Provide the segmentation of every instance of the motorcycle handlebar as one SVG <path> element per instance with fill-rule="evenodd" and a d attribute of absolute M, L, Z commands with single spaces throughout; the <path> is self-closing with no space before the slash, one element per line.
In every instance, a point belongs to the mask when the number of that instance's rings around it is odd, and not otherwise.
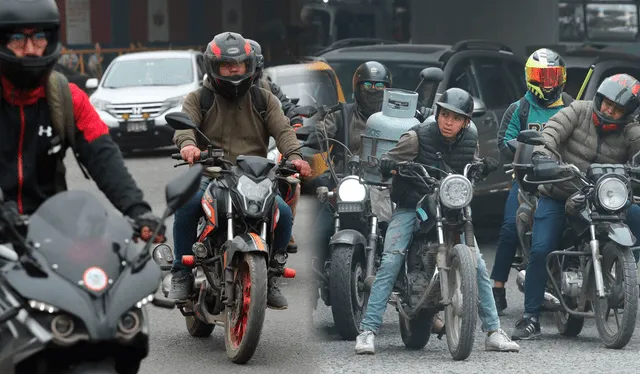
<path fill-rule="evenodd" d="M 209 152 L 207 151 L 202 151 L 200 155 L 200 160 L 203 160 L 208 158 L 209 156 Z M 177 160 L 183 160 L 182 155 L 179 153 L 175 153 L 171 155 L 171 158 Z"/>

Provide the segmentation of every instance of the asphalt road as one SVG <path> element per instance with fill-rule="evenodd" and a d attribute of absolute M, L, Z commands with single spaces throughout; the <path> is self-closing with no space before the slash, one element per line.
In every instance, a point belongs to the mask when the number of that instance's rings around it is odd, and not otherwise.
<path fill-rule="evenodd" d="M 290 256 L 288 266 L 297 269 L 297 278 L 288 280 L 284 278 L 281 287 L 289 302 L 289 309 L 282 311 L 268 310 L 259 346 L 252 360 L 244 366 L 234 365 L 226 357 L 222 328 L 217 327 L 209 338 L 193 338 L 187 333 L 183 318 L 178 310 L 169 311 L 153 308 L 149 310 L 151 322 L 151 343 L 149 356 L 143 361 L 140 374 L 193 373 L 401 373 L 428 372 L 451 373 L 546 373 L 560 372 L 605 373 L 636 373 L 640 340 L 637 333 L 624 350 L 608 350 L 600 343 L 593 319 L 586 321 L 584 330 L 578 338 L 565 338 L 558 335 L 551 315 L 543 316 L 541 340 L 521 342 L 521 353 L 484 352 L 484 336 L 479 324 L 473 354 L 465 362 L 454 362 L 448 352 L 445 339 L 439 341 L 434 335 L 425 349 L 418 351 L 406 351 L 400 338 L 397 313 L 391 307 L 387 311 L 381 331 L 376 340 L 376 356 L 355 356 L 354 342 L 341 340 L 333 328 L 331 312 L 320 300 L 318 310 L 312 312 L 310 308 L 309 286 L 311 282 L 309 244 L 309 234 L 313 228 L 313 197 L 303 196 L 295 223 L 294 233 L 299 246 L 299 253 Z M 165 154 L 140 155 L 126 160 L 127 166 L 145 193 L 146 198 L 156 212 L 160 213 L 164 207 L 164 185 L 185 170 L 171 167 L 175 163 Z M 512 271 L 507 293 L 509 307 L 502 321 L 504 329 L 510 334 L 523 309 L 523 299 L 515 285 L 515 272 Z M 102 200 L 107 202 L 92 181 L 84 180 L 70 154 L 67 158 L 69 187 L 97 191 Z M 478 239 L 489 269 L 493 267 L 497 231 L 479 232 Z M 168 244 L 172 245 L 171 229 L 168 229 Z M 169 219 L 167 224 L 171 227 L 173 220 Z"/>

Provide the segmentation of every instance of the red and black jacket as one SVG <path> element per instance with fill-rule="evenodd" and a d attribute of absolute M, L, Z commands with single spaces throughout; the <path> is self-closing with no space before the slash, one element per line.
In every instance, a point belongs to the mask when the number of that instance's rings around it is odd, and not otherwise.
<path fill-rule="evenodd" d="M 64 157 L 66 150 L 60 147 L 59 137 L 50 117 L 44 86 L 28 93 L 16 91 L 7 80 L 0 78 L 2 89 L 0 100 L 0 185 L 7 200 L 16 201 L 20 214 L 31 214 L 47 199 L 56 193 L 56 176 L 60 157 Z M 100 188 L 116 208 L 126 215 L 135 218 L 139 215 L 151 211 L 150 205 L 143 200 L 143 194 L 128 171 L 118 147 L 111 139 L 107 125 L 103 122 L 91 104 L 86 93 L 74 84 L 69 83 L 77 129 L 75 142 L 80 161 Z"/>

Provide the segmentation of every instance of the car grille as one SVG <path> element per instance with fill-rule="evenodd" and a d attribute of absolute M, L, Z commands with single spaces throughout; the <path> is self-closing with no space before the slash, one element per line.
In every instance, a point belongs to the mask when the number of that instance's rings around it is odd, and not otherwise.
<path fill-rule="evenodd" d="M 143 119 L 145 112 L 151 118 L 157 117 L 160 113 L 164 112 L 167 108 L 163 107 L 164 103 L 162 102 L 155 102 L 153 103 L 120 104 L 111 104 L 107 106 L 107 111 L 116 118 L 121 119 L 128 116 L 128 120 Z"/>

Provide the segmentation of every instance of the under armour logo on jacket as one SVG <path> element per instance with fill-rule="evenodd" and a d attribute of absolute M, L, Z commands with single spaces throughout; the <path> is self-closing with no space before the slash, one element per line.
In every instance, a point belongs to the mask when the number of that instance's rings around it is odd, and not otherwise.
<path fill-rule="evenodd" d="M 53 129 L 51 126 L 47 126 L 45 129 L 43 126 L 40 126 L 38 131 L 38 135 L 41 136 L 45 135 L 50 138 L 51 137 L 53 136 Z"/>

